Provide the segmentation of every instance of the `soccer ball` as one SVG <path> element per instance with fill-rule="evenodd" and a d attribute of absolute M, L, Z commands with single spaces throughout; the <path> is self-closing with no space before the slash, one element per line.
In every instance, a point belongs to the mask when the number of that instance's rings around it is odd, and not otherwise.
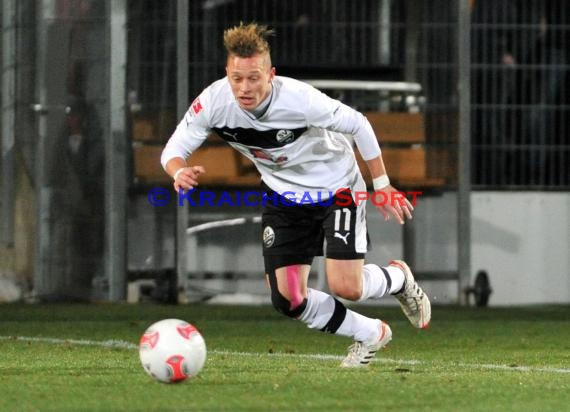
<path fill-rule="evenodd" d="M 169 383 L 180 382 L 198 375 L 204 365 L 206 358 L 206 347 L 204 339 L 195 326 L 179 319 L 165 319 L 152 324 L 141 337 L 139 345 L 139 352 L 140 360 L 145 371 L 151 376 L 161 382 Z"/>

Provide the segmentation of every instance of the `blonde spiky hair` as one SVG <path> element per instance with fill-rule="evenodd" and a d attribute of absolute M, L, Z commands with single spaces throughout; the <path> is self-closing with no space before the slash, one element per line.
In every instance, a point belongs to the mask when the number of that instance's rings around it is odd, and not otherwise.
<path fill-rule="evenodd" d="M 239 26 L 235 26 L 226 30 L 224 33 L 224 43 L 228 56 L 235 55 L 241 57 L 250 57 L 256 54 L 270 53 L 270 48 L 267 39 L 269 36 L 274 35 L 274 31 L 263 25 L 259 25 L 256 23 L 243 24 L 243 21 Z"/>

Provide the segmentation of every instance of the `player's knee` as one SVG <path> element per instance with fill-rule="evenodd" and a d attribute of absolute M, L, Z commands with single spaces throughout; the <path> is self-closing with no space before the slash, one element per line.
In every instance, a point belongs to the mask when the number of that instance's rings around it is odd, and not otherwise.
<path fill-rule="evenodd" d="M 362 289 L 361 285 L 344 282 L 340 281 L 341 282 L 330 282 L 329 287 L 332 293 L 337 296 L 351 301 L 355 301 L 359 300 L 362 294 Z"/>
<path fill-rule="evenodd" d="M 272 289 L 271 294 L 271 299 L 273 306 L 277 311 L 286 316 L 293 318 L 298 318 L 303 312 L 306 307 L 307 302 L 306 298 L 302 300 L 298 305 L 294 305 L 277 290 Z"/>

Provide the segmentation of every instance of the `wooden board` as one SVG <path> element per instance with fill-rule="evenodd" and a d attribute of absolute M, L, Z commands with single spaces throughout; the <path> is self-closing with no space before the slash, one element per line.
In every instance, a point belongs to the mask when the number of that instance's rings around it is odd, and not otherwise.
<path fill-rule="evenodd" d="M 382 146 L 387 143 L 409 144 L 418 143 L 425 143 L 425 126 L 424 115 L 420 113 L 394 112 L 366 112 L 365 115 L 371 124 L 377 138 Z"/>

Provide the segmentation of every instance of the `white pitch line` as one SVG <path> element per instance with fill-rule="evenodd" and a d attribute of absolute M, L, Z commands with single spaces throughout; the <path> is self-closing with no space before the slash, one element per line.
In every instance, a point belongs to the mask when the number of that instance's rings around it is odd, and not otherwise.
<path fill-rule="evenodd" d="M 95 346 L 108 348 L 131 349 L 137 349 L 138 345 L 128 342 L 120 340 L 92 341 L 94 340 L 65 339 L 41 337 L 10 336 L 0 336 L 0 340 L 46 343 L 57 344 L 69 344 L 87 346 Z"/>
<path fill-rule="evenodd" d="M 561 373 L 563 374 L 570 373 L 570 369 L 560 368 L 541 367 L 521 366 L 512 366 L 496 364 L 479 364 L 457 363 L 453 363 L 453 366 L 468 369 L 490 369 L 510 371 L 527 372 Z M 213 353 L 223 355 L 231 355 L 257 357 L 266 356 L 287 357 L 291 357 L 303 359 L 332 360 L 343 360 L 343 356 L 324 354 L 298 354 L 278 353 L 266 354 L 242 352 L 224 351 L 212 351 Z M 429 366 L 428 362 L 417 360 L 408 360 L 384 358 L 380 357 L 372 360 L 374 362 L 392 364 L 408 365 L 412 366 L 417 365 L 424 365 Z"/>
<path fill-rule="evenodd" d="M 66 339 L 42 337 L 10 336 L 0 336 L 0 341 L 15 341 L 32 342 L 56 344 L 68 344 L 86 346 L 93 346 L 109 348 L 126 349 L 131 350 L 138 349 L 138 345 L 126 341 L 118 340 L 109 340 L 101 341 L 77 339 Z M 522 366 L 513 366 L 497 364 L 483 364 L 453 363 L 453 366 L 468 369 L 484 369 L 534 373 L 535 372 L 551 373 L 570 374 L 570 369 L 562 368 Z M 343 356 L 324 354 L 303 354 L 281 353 L 255 353 L 236 351 L 213 350 L 208 352 L 215 355 L 239 356 L 248 357 L 262 357 L 266 356 L 286 358 L 308 359 L 319 360 L 342 360 Z M 429 366 L 428 362 L 416 360 L 408 360 L 384 358 L 374 358 L 373 362 L 406 365 L 422 365 Z"/>

